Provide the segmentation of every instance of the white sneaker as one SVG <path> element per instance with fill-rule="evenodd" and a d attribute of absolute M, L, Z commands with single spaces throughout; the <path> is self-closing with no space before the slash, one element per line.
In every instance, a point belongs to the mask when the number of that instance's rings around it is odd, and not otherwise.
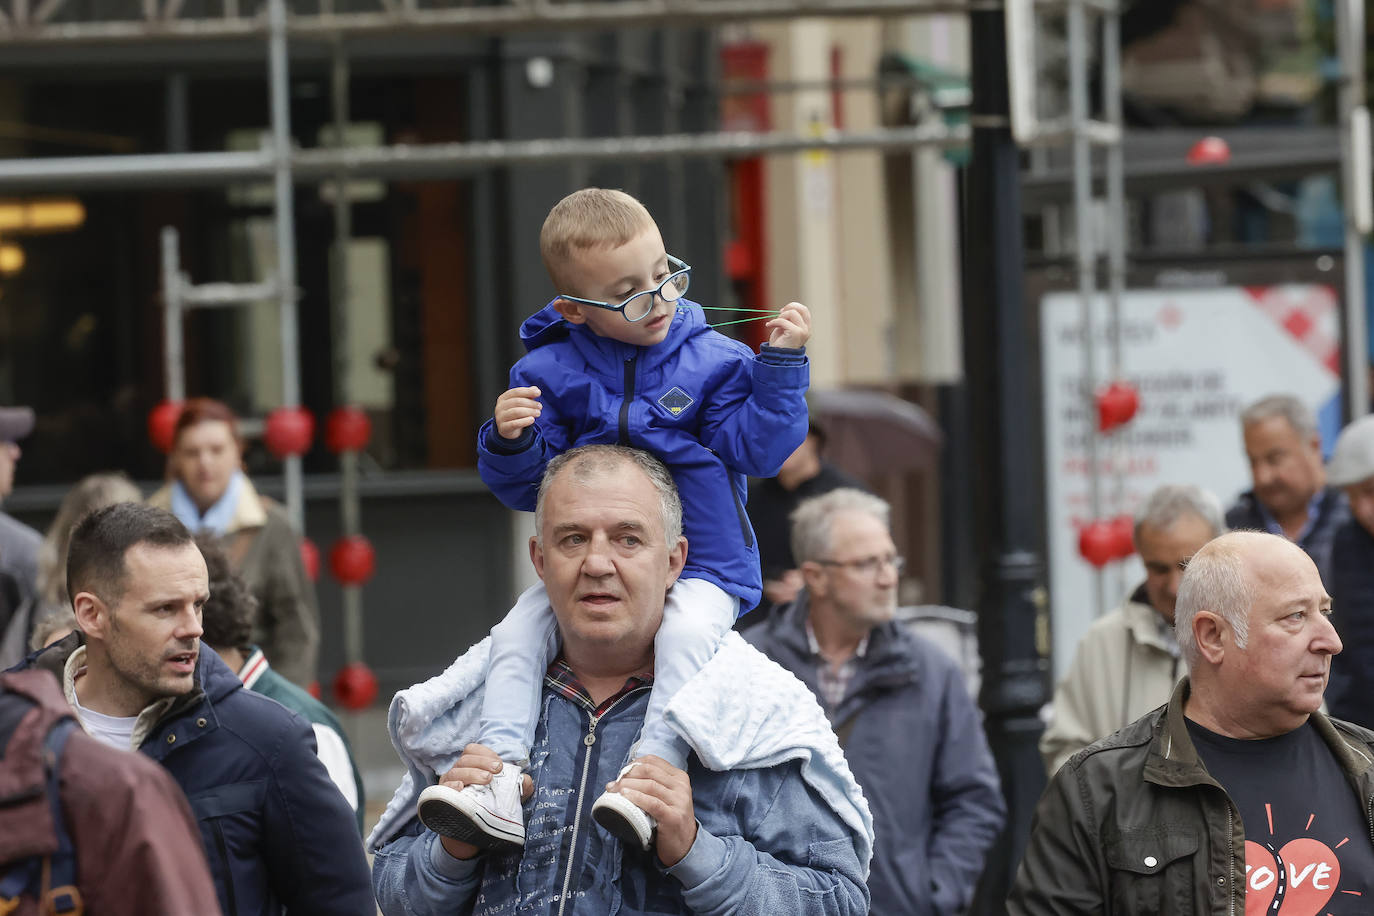
<path fill-rule="evenodd" d="M 506 762 L 488 784 L 469 785 L 458 791 L 443 785 L 428 786 L 420 795 L 417 806 L 417 814 L 422 824 L 436 833 L 485 849 L 525 845 L 525 831 L 521 801 L 523 770 L 518 766 Z"/>
<path fill-rule="evenodd" d="M 606 791 L 592 805 L 592 815 L 594 820 L 628 847 L 649 851 L 657 825 L 653 818 L 618 792 Z M 633 767 L 633 762 L 621 770 L 619 776 L 624 777 Z"/>

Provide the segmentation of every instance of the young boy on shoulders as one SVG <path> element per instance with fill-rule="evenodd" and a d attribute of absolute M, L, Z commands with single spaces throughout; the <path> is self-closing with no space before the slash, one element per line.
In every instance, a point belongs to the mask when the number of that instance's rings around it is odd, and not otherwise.
<path fill-rule="evenodd" d="M 801 303 L 791 302 L 766 324 L 770 337 L 758 353 L 708 327 L 701 306 L 685 299 L 692 268 L 668 253 L 655 222 L 641 203 L 623 192 L 591 188 L 573 193 L 554 206 L 541 230 L 541 255 L 559 296 L 523 323 L 520 334 L 528 352 L 511 370 L 511 387 L 498 398 L 493 417 L 479 433 L 479 473 L 490 488 L 509 508 L 531 512 L 547 461 L 574 446 L 615 442 L 654 453 L 670 468 L 681 495 L 688 558 L 681 577 L 670 591 L 655 643 L 654 683 L 643 729 L 631 758 L 655 755 L 684 770 L 689 750 L 663 720 L 663 710 L 675 692 L 708 661 L 739 614 L 759 603 L 761 582 L 757 545 L 744 507 L 748 476 L 771 477 L 806 437 L 810 312 Z M 519 791 L 532 744 L 545 671 L 558 654 L 556 623 L 542 584 L 527 590 L 493 633 L 479 741 L 500 755 L 505 765 L 488 785 L 428 787 L 419 798 L 419 819 L 438 833 L 486 847 L 525 842 Z M 605 792 L 592 807 L 595 819 L 629 846 L 649 849 L 655 827 L 652 818 L 617 792 Z"/>

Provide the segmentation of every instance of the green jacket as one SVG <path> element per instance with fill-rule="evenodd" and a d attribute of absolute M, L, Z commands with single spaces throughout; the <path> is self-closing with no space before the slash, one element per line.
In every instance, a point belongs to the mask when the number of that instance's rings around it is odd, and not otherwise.
<path fill-rule="evenodd" d="M 1201 762 L 1185 725 L 1183 711 L 1190 687 L 1187 677 L 1177 685 L 1168 703 L 1110 736 L 1078 752 L 1056 773 L 1040 799 L 1028 843 L 1007 908 L 1012 916 L 1070 916 L 1076 914 L 1175 916 L 1245 916 L 1245 834 L 1238 810 Z M 1364 804 L 1364 812 L 1374 838 L 1374 732 L 1316 713 L 1311 719 Z"/>

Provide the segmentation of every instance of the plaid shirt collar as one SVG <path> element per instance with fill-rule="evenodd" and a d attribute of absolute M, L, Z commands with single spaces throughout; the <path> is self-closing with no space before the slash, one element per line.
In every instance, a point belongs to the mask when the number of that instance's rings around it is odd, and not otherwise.
<path fill-rule="evenodd" d="M 865 656 L 869 645 L 869 634 L 865 634 L 856 648 L 855 654 L 843 662 L 834 665 L 821 654 L 820 647 L 809 618 L 805 619 L 805 628 L 809 649 L 819 662 L 817 678 L 823 704 L 828 712 L 833 712 L 843 701 L 853 676 L 858 670 L 859 660 Z"/>
<path fill-rule="evenodd" d="M 595 716 L 601 715 L 625 695 L 642 687 L 652 687 L 654 678 L 652 670 L 633 675 L 627 679 L 624 686 L 615 694 L 598 705 L 594 701 L 563 658 L 559 657 L 547 669 L 544 684 L 567 699 L 578 704 Z"/>

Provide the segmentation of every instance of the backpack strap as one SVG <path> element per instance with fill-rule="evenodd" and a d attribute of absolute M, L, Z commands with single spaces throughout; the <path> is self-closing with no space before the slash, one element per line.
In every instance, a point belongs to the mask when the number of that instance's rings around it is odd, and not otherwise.
<path fill-rule="evenodd" d="M 84 916 L 84 904 L 76 884 L 77 861 L 74 845 L 63 816 L 60 794 L 60 763 L 68 738 L 79 725 L 72 716 L 64 716 L 54 723 L 45 737 L 43 754 L 48 801 L 59 848 L 50 856 L 36 856 L 13 864 L 0 874 L 0 916 L 6 916 L 18 908 L 21 896 L 27 894 L 38 900 L 40 916 Z"/>
<path fill-rule="evenodd" d="M 56 853 L 42 860 L 40 912 L 44 916 L 84 916 L 84 903 L 76 885 L 77 860 L 73 842 L 63 817 L 60 794 L 60 762 L 68 739 L 78 726 L 74 717 L 63 717 L 50 729 L 44 743 L 44 754 L 47 773 L 47 794 L 59 845 Z"/>

